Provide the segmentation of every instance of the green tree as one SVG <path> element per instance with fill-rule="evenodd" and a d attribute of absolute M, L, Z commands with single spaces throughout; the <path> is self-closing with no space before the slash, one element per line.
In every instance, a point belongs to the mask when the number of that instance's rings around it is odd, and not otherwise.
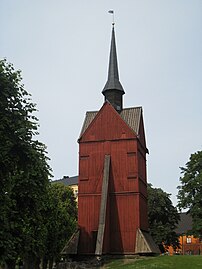
<path fill-rule="evenodd" d="M 148 216 L 149 222 L 150 232 L 154 240 L 159 247 L 162 253 L 167 247 L 171 246 L 175 249 L 179 246 L 179 242 L 178 237 L 175 231 L 180 217 L 177 211 L 177 208 L 173 206 L 172 202 L 170 199 L 170 194 L 166 193 L 160 188 L 153 188 L 151 184 L 148 184 Z"/>
<path fill-rule="evenodd" d="M 180 181 L 181 185 L 179 186 L 178 187 L 178 206 L 180 210 L 183 209 L 187 209 L 191 215 L 193 220 L 193 224 L 192 231 L 194 235 L 202 237 L 202 151 L 199 151 L 191 155 L 189 160 L 186 164 L 186 168 L 181 167 L 180 170 L 181 168 L 182 177 L 180 177 Z"/>
<path fill-rule="evenodd" d="M 50 169 L 47 163 L 45 145 L 34 139 L 37 134 L 38 121 L 34 114 L 36 110 L 35 104 L 31 102 L 30 96 L 24 88 L 20 71 L 15 71 L 12 64 L 8 64 L 6 60 L 1 60 L 0 63 L 0 205 L 0 262 L 6 263 L 9 268 L 14 268 L 16 260 L 20 256 L 26 261 L 25 264 L 35 264 L 34 260 L 40 256 L 43 248 L 43 238 L 45 235 L 45 228 L 42 227 L 43 219 L 41 212 L 44 205 L 46 192 L 49 181 Z M 30 269 L 35 267 L 28 265 L 24 266 Z"/>
<path fill-rule="evenodd" d="M 46 216 L 45 221 L 47 230 L 46 243 L 46 250 L 43 261 L 43 268 L 45 269 L 47 268 L 47 264 L 49 261 L 49 269 L 51 269 L 54 261 L 58 261 L 62 250 L 65 244 L 71 236 L 76 229 L 77 225 L 77 207 L 73 191 L 70 187 L 64 185 L 59 183 L 52 183 L 49 187 L 46 208 L 44 212 L 45 216 Z"/>

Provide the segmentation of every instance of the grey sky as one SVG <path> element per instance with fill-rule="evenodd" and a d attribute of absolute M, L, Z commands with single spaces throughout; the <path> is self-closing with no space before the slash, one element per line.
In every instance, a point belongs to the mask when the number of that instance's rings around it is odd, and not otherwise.
<path fill-rule="evenodd" d="M 6 57 L 9 62 L 13 63 L 16 69 L 21 69 L 26 89 L 32 94 L 32 99 L 37 105 L 40 124 L 40 135 L 39 139 L 47 145 L 55 180 L 65 175 L 78 175 L 78 146 L 77 142 L 86 111 L 93 110 L 99 110 L 103 103 L 103 97 L 101 93 L 107 78 L 108 61 L 111 32 L 111 15 L 106 12 L 111 9 L 115 10 L 115 26 L 120 80 L 126 93 L 124 97 L 124 107 L 142 106 L 144 111 L 144 120 L 146 132 L 147 144 L 150 153 L 148 157 L 148 181 L 156 187 L 160 187 L 167 192 L 172 193 L 172 200 L 176 203 L 176 187 L 179 183 L 180 171 L 179 166 L 185 166 L 191 153 L 202 149 L 202 74 L 202 0 L 196 0 L 93 0 L 37 0 L 33 1 L 23 0 L 0 0 L 0 7 L 0 58 Z"/>

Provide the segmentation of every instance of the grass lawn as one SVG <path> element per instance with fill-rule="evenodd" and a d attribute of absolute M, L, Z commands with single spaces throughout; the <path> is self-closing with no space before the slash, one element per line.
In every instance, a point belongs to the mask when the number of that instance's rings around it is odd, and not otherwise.
<path fill-rule="evenodd" d="M 198 269 L 202 269 L 202 256 L 159 256 L 157 257 L 146 257 L 134 259 L 117 259 L 109 262 L 105 264 L 102 268 L 109 269 L 113 268 L 140 269 Z"/>

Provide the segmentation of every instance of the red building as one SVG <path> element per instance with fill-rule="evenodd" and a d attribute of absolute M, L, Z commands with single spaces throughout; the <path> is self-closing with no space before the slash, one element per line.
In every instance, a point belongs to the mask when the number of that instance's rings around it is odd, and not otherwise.
<path fill-rule="evenodd" d="M 198 237 L 193 236 L 192 232 L 193 224 L 191 215 L 187 212 L 188 213 L 182 212 L 184 213 L 180 213 L 180 221 L 179 221 L 177 229 L 175 230 L 176 232 L 179 236 L 180 248 L 179 248 L 176 250 L 175 250 L 171 247 L 169 247 L 168 252 L 171 255 L 177 254 L 188 255 L 202 255 L 202 239 Z"/>
<path fill-rule="evenodd" d="M 107 254 L 124 254 L 149 253 L 157 251 L 153 242 L 148 232 L 147 207 L 146 153 L 149 153 L 146 146 L 142 107 L 123 108 L 123 100 L 124 91 L 119 79 L 115 39 L 114 27 L 113 25 L 109 63 L 108 80 L 102 92 L 106 101 L 98 112 L 87 112 L 79 139 L 79 180 L 78 203 L 78 222 L 80 233 L 78 248 L 78 254 L 94 254 L 98 255 Z"/>

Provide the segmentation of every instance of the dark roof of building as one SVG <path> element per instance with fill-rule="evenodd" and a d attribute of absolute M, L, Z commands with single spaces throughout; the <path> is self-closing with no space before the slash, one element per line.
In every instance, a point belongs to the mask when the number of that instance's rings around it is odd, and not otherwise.
<path fill-rule="evenodd" d="M 71 177 L 65 176 L 61 179 L 53 181 L 55 183 L 63 183 L 65 185 L 69 186 L 78 184 L 78 176 L 73 176 Z"/>
<path fill-rule="evenodd" d="M 180 221 L 179 221 L 177 229 L 175 230 L 177 234 L 185 234 L 189 233 L 190 230 L 191 232 L 192 226 L 192 218 L 190 214 L 188 213 L 180 213 Z"/>
<path fill-rule="evenodd" d="M 125 93 L 121 84 L 119 80 L 118 64 L 117 59 L 116 47 L 115 38 L 115 34 L 114 27 L 113 25 L 112 30 L 111 44 L 109 62 L 108 75 L 108 79 L 106 83 L 102 92 L 104 94 L 105 91 L 112 90 L 117 90 L 122 92 L 123 95 Z"/>
<path fill-rule="evenodd" d="M 139 129 L 140 119 L 142 111 L 142 107 L 133 107 L 131 108 L 127 108 L 123 109 L 120 113 L 121 118 L 125 121 L 128 126 L 137 134 L 138 134 Z M 80 135 L 80 138 L 82 135 L 86 130 L 90 124 L 94 119 L 98 113 L 98 111 L 88 111 L 90 112 L 86 112 L 86 116 L 84 121 Z"/>

